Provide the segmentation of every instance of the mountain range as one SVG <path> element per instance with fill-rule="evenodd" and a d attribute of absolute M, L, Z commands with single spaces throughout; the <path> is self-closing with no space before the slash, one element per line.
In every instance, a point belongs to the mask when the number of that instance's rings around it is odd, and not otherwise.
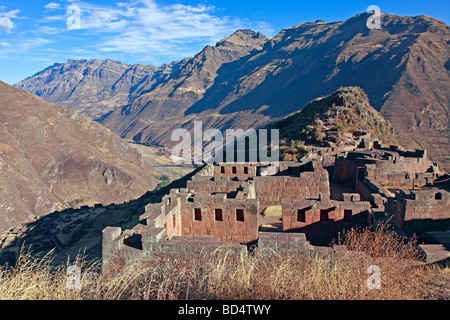
<path fill-rule="evenodd" d="M 171 133 L 178 128 L 193 129 L 193 121 L 203 121 L 203 129 L 256 128 L 300 110 L 317 97 L 327 96 L 343 86 L 358 86 L 366 92 L 372 105 L 393 125 L 395 139 L 407 149 L 426 149 L 433 160 L 441 162 L 446 169 L 450 168 L 450 112 L 449 103 L 450 73 L 450 29 L 444 22 L 426 16 L 406 17 L 382 13 L 380 30 L 367 28 L 366 23 L 370 15 L 363 12 L 345 21 L 329 23 L 319 21 L 301 24 L 284 30 L 272 38 L 250 30 L 240 30 L 213 46 L 207 46 L 197 55 L 157 67 L 149 65 L 129 65 L 109 60 L 71 60 L 63 64 L 56 64 L 15 85 L 20 88 L 94 118 L 124 138 L 140 143 L 173 146 L 176 142 L 171 141 Z"/>

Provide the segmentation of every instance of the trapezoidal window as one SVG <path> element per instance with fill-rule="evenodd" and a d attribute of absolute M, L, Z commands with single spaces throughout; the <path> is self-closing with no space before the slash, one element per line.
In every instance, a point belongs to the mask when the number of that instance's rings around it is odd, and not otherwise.
<path fill-rule="evenodd" d="M 237 209 L 236 212 L 236 221 L 244 222 L 244 210 L 242 209 Z"/>
<path fill-rule="evenodd" d="M 329 210 L 320 210 L 320 221 L 325 222 L 327 222 L 329 218 Z"/>
<path fill-rule="evenodd" d="M 194 219 L 197 221 L 202 221 L 201 209 L 197 208 L 198 209 L 194 209 Z"/>
<path fill-rule="evenodd" d="M 306 222 L 306 209 L 299 209 L 297 212 L 297 222 Z"/>
<path fill-rule="evenodd" d="M 223 213 L 222 209 L 215 209 L 215 220 L 218 221 L 223 221 Z"/>
<path fill-rule="evenodd" d="M 442 200 L 442 193 L 438 192 L 440 193 L 436 193 L 435 196 L 435 200 Z"/>
<path fill-rule="evenodd" d="M 344 210 L 344 217 L 343 221 L 346 222 L 351 222 L 352 218 L 352 214 L 353 214 L 352 210 Z"/>

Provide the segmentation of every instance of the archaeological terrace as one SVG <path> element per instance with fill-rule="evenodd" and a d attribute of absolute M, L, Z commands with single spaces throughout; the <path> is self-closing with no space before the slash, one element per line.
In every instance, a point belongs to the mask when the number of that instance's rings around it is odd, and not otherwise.
<path fill-rule="evenodd" d="M 227 248 L 244 251 L 251 245 L 311 254 L 332 253 L 336 251 L 326 245 L 341 232 L 356 227 L 368 227 L 387 220 L 403 234 L 402 228 L 408 233 L 439 229 L 448 231 L 450 215 L 450 193 L 432 184 L 447 176 L 426 157 L 426 152 L 421 150 L 410 152 L 400 150 L 397 146 L 384 147 L 374 139 L 362 139 L 352 151 L 344 151 L 322 147 L 321 154 L 332 152 L 335 159 L 334 165 L 326 168 L 317 160 L 304 163 L 281 162 L 277 165 L 260 163 L 242 163 L 207 165 L 188 181 L 186 188 L 172 189 L 168 195 L 164 196 L 161 203 L 147 205 L 138 225 L 131 230 L 109 227 L 103 230 L 102 256 L 105 267 L 118 261 L 129 262 L 164 254 L 184 255 L 210 249 Z"/>

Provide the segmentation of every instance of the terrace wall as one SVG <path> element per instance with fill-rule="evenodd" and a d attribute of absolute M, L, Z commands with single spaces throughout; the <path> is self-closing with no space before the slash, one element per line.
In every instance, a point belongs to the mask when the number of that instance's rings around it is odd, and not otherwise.
<path fill-rule="evenodd" d="M 258 225 L 257 219 L 257 215 L 259 211 L 258 200 L 249 198 L 251 194 L 243 191 L 235 193 L 234 198 L 228 198 L 229 194 L 220 194 L 212 195 L 206 192 L 199 192 L 195 194 L 179 193 L 173 189 L 170 195 L 164 197 L 162 204 L 147 205 L 146 212 L 141 218 L 151 227 L 162 228 L 166 230 L 168 238 L 171 239 L 176 236 L 191 237 L 217 238 L 223 241 L 232 241 L 240 243 L 248 243 L 257 240 Z M 220 217 L 217 216 L 215 211 L 220 209 Z"/>
<path fill-rule="evenodd" d="M 411 191 L 401 190 L 396 193 L 396 197 L 389 199 L 386 205 L 386 212 L 393 217 L 394 222 L 408 234 L 420 233 L 431 230 L 435 231 L 442 230 L 448 230 L 450 227 L 450 194 L 447 190 L 436 189 L 432 190 L 415 190 Z"/>
<path fill-rule="evenodd" d="M 257 240 L 258 236 L 258 226 L 257 215 L 259 211 L 258 206 L 258 200 L 246 198 L 240 199 L 228 199 L 226 195 L 209 196 L 205 194 L 197 194 L 192 201 L 183 203 L 181 211 L 181 236 L 196 237 L 207 237 L 218 238 L 223 241 L 232 241 L 242 243 L 248 243 Z M 216 210 L 220 210 L 221 216 L 221 220 L 217 220 Z M 201 214 L 200 220 L 196 220 L 196 209 Z M 242 215 L 238 221 L 238 210 L 241 210 Z"/>
<path fill-rule="evenodd" d="M 414 152 L 398 150 L 391 146 L 392 150 L 361 151 L 356 151 L 350 152 L 346 155 L 337 157 L 335 163 L 333 171 L 333 180 L 338 183 L 350 187 L 355 187 L 356 181 L 357 171 L 359 167 L 366 167 L 366 176 L 371 178 L 386 187 L 392 188 L 409 187 L 413 188 L 423 186 L 429 183 L 438 176 L 434 173 L 439 171 L 436 165 L 426 158 L 426 153 L 420 149 Z"/>
<path fill-rule="evenodd" d="M 260 203 L 260 209 L 262 210 L 268 206 L 280 205 L 284 199 L 329 199 L 330 195 L 328 172 L 325 170 L 318 172 L 302 172 L 299 177 L 278 176 L 266 177 L 255 177 L 254 179 L 256 196 Z"/>
<path fill-rule="evenodd" d="M 330 201 L 301 200 L 285 199 L 282 204 L 283 218 L 283 232 L 298 232 L 305 233 L 310 241 L 316 245 L 329 245 L 332 239 L 336 238 L 340 232 L 356 227 L 364 227 L 368 226 L 372 223 L 371 208 L 371 203 L 364 201 L 360 201 L 359 194 L 344 194 L 344 201 Z"/>

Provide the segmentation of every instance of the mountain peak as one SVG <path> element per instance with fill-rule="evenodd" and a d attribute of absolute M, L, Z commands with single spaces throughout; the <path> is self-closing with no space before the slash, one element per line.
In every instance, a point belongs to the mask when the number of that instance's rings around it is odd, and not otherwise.
<path fill-rule="evenodd" d="M 253 31 L 249 29 L 243 29 L 235 31 L 236 32 L 224 39 L 220 41 L 216 44 L 216 47 L 231 45 L 238 46 L 243 46 L 247 47 L 252 46 L 260 46 L 270 39 L 270 38 L 262 34 L 263 33 Z"/>
<path fill-rule="evenodd" d="M 347 140 L 347 135 L 357 131 L 364 131 L 388 144 L 393 142 L 393 131 L 389 122 L 377 111 L 371 106 L 367 94 L 359 87 L 342 87 L 333 93 L 325 97 L 316 98 L 303 109 L 269 125 L 269 128 L 280 130 L 280 137 L 286 144 L 286 141 L 301 141 L 309 145 L 315 145 L 326 142 L 342 143 Z"/>

